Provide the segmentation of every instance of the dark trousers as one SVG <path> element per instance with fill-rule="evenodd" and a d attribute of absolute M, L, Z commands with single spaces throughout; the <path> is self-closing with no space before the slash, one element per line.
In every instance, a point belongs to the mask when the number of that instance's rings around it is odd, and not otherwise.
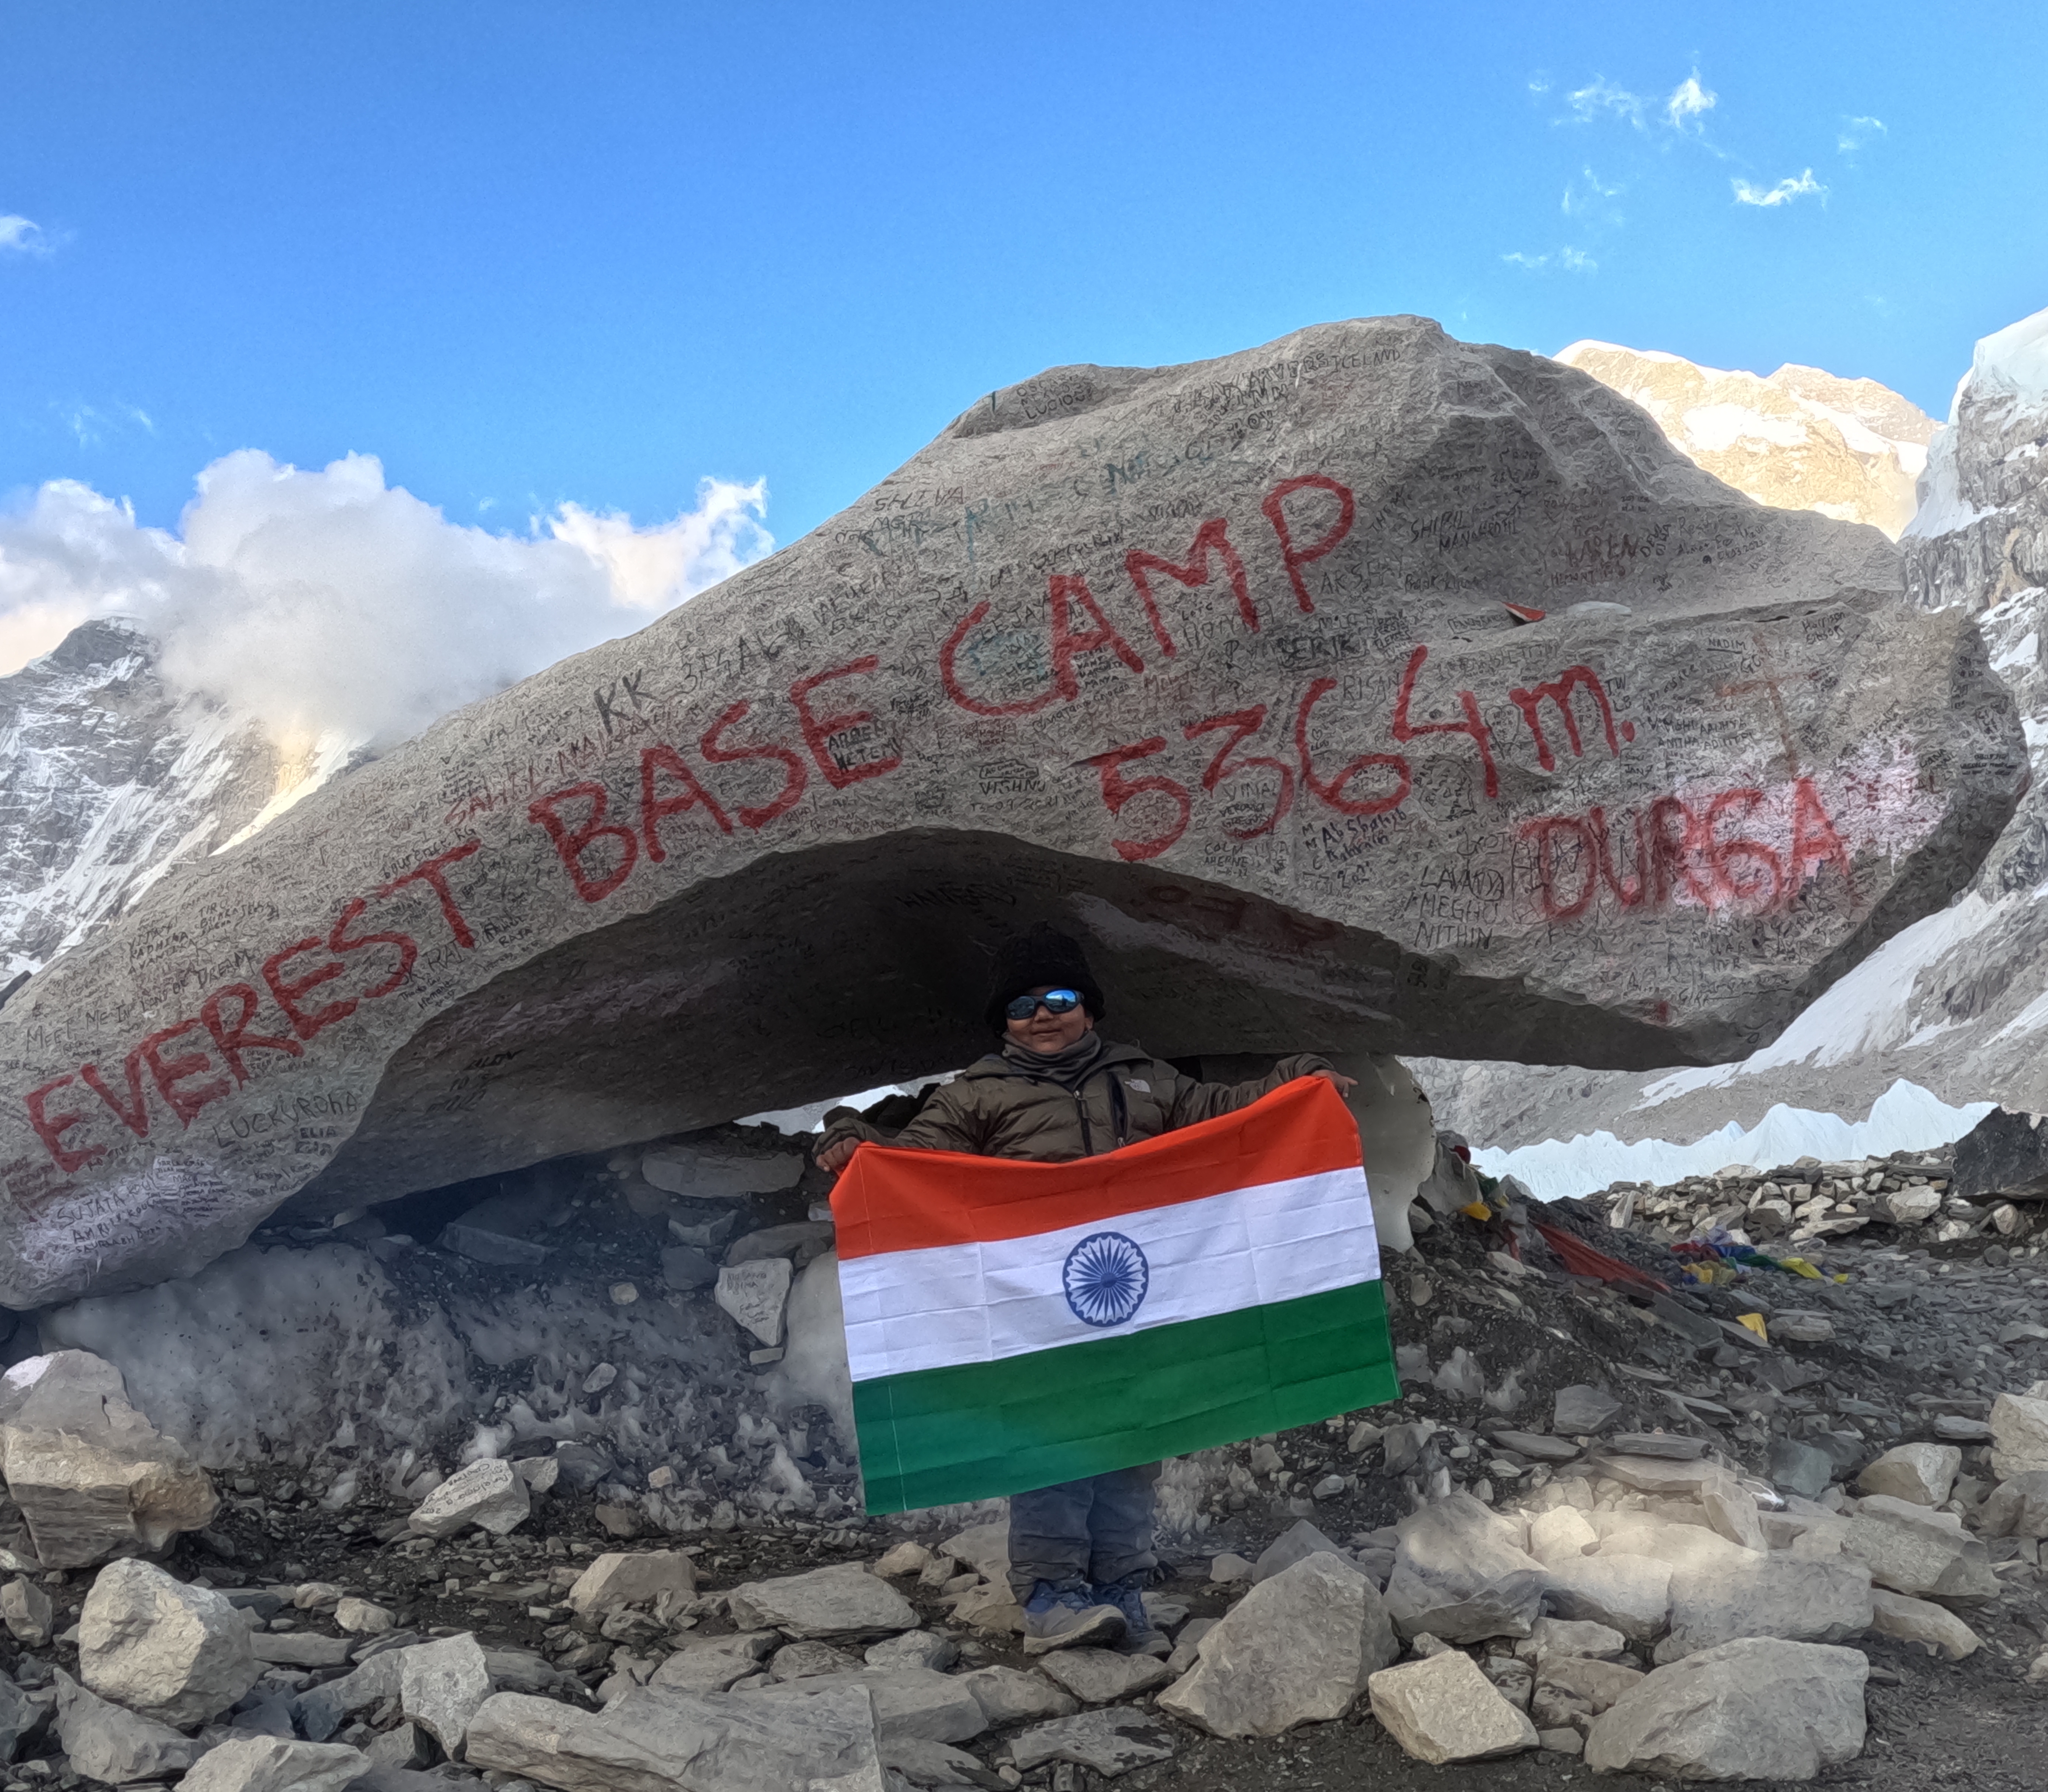
<path fill-rule="evenodd" d="M 1101 1584 L 1157 1565 L 1154 1547 L 1154 1490 L 1163 1466 L 1158 1463 L 1114 1472 L 1010 1496 L 1009 1553 L 1010 1585 L 1022 1601 L 1036 1581 L 1082 1580 Z"/>

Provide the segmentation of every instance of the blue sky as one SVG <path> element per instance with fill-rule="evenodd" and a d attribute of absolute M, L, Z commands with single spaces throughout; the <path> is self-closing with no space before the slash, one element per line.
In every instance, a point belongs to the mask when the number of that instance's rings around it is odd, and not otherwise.
<path fill-rule="evenodd" d="M 1765 372 L 1787 359 L 1878 378 L 1939 413 L 1978 337 L 2048 303 L 2046 13 L 2037 5 L 1406 5 L 670 6 L 82 4 L 0 10 L 9 97 L 0 136 L 0 492 L 72 478 L 171 524 L 208 462 L 246 447 L 308 467 L 357 451 L 453 521 L 518 529 L 567 502 L 651 521 L 685 508 L 702 475 L 769 483 L 769 527 L 787 541 L 887 472 L 982 392 L 1060 362 L 1161 363 L 1224 353 L 1329 317 L 1402 311 L 1433 315 L 1457 335 L 1548 351 L 1588 335 Z"/>

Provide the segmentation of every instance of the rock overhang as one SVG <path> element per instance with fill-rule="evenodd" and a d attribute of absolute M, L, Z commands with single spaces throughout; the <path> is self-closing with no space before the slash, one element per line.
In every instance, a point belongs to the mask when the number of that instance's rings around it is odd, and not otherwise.
<path fill-rule="evenodd" d="M 1875 530 L 1757 506 L 1682 460 L 1625 400 L 1542 358 L 1456 343 L 1419 319 L 1324 325 L 1224 361 L 1156 370 L 1064 369 L 990 397 L 848 512 L 656 623 L 456 713 L 218 858 L 177 873 L 0 1011 L 7 1301 L 21 1305 L 196 1268 L 291 1195 L 338 1207 L 936 1069 L 972 1053 L 987 950 L 1010 926 L 1051 917 L 1098 953 L 1119 1030 L 1168 1055 L 1308 1045 L 1639 1067 L 1728 1058 L 1767 1039 L 1840 972 L 1967 882 L 2024 786 L 2026 751 L 2012 708 L 1967 619 L 1904 607 L 1896 554 Z"/>

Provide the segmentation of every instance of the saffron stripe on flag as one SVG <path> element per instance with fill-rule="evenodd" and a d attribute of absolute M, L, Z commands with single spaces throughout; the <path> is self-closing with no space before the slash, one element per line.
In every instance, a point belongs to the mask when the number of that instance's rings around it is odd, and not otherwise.
<path fill-rule="evenodd" d="M 1371 1282 L 1290 1300 L 991 1362 L 931 1369 L 859 1383 L 853 1387 L 867 1509 L 872 1515 L 1020 1492 L 1283 1429 L 1398 1397 L 1381 1283 Z"/>
<path fill-rule="evenodd" d="M 863 1257 L 840 1263 L 840 1276 L 851 1378 L 856 1382 L 937 1367 L 983 1361 L 1057 1347 L 1096 1335 L 1117 1335 L 1292 1298 L 1376 1278 L 1380 1270 L 1366 1176 L 1356 1166 L 1115 1216 L 1115 1228 L 1143 1254 L 1149 1283 L 1138 1311 L 1122 1324 L 1093 1335 L 1078 1321 L 1063 1286 L 1068 1253 L 1101 1223 L 1088 1221 L 1050 1233 Z"/>
<path fill-rule="evenodd" d="M 840 1259 L 1044 1233 L 1239 1189 L 1360 1166 L 1360 1142 L 1356 1123 L 1327 1083 L 1300 1078 L 1232 1115 L 1123 1147 L 1111 1154 L 1052 1165 L 1002 1160 L 1000 1176 L 990 1177 L 990 1158 L 863 1144 L 843 1172 L 832 1197 Z"/>

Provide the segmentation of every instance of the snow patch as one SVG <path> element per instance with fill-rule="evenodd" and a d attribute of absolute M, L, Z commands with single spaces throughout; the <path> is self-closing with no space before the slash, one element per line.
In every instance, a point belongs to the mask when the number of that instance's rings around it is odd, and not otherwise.
<path fill-rule="evenodd" d="M 1775 1104 L 1755 1127 L 1745 1130 L 1735 1122 L 1688 1144 L 1654 1139 L 1625 1143 L 1609 1131 L 1578 1135 L 1568 1142 L 1554 1139 L 1511 1150 L 1476 1150 L 1473 1162 L 1492 1176 L 1515 1175 L 1546 1201 L 1585 1195 L 1621 1180 L 1667 1184 L 1741 1163 L 1768 1168 L 1809 1155 L 1829 1162 L 1884 1155 L 1894 1150 L 1929 1149 L 1959 1138 L 1995 1107 L 1990 1101 L 1952 1107 L 1920 1085 L 1900 1078 L 1873 1103 L 1868 1119 L 1852 1122 L 1834 1114 Z"/>
<path fill-rule="evenodd" d="M 1798 446 L 1809 439 L 1805 425 L 1792 420 L 1770 417 L 1730 401 L 1697 407 L 1682 413 L 1681 429 L 1692 444 L 1706 452 L 1724 452 L 1741 440 L 1787 447 Z M 1768 452 L 1767 448 L 1759 447 L 1756 452 Z"/>

